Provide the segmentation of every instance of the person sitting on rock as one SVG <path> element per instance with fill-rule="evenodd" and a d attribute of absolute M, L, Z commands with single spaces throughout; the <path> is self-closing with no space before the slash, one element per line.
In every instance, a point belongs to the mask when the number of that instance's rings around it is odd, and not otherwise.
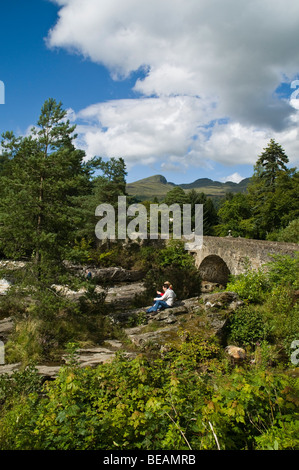
<path fill-rule="evenodd" d="M 174 292 L 171 284 L 167 281 L 163 284 L 163 293 L 162 297 L 161 294 L 162 293 L 158 292 L 156 293 L 161 296 L 159 297 L 154 298 L 155 303 L 154 304 L 154 305 L 147 310 L 147 313 L 156 312 L 159 310 L 161 310 L 172 307 L 174 303 L 176 296 L 175 292 Z"/>

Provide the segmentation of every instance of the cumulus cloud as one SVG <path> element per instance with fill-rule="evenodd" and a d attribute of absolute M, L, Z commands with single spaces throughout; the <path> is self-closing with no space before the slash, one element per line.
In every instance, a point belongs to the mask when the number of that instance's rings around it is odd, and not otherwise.
<path fill-rule="evenodd" d="M 86 122 L 79 127 L 88 152 L 109 156 L 125 156 L 131 165 L 137 162 L 151 163 L 163 158 L 174 165 L 201 165 L 211 160 L 229 165 L 255 162 L 257 156 L 270 138 L 274 137 L 290 151 L 292 161 L 298 154 L 298 100 L 279 99 L 275 91 L 282 81 L 291 84 L 298 74 L 299 50 L 297 43 L 299 24 L 299 3 L 292 0 L 228 0 L 224 2 L 219 0 L 152 0 L 148 2 L 133 0 L 56 0 L 60 7 L 58 21 L 49 33 L 47 41 L 50 47 L 62 47 L 107 67 L 115 80 L 125 79 L 134 71 L 142 69 L 144 73 L 135 83 L 136 99 L 96 104 L 78 112 L 78 119 Z"/>
<path fill-rule="evenodd" d="M 119 100 L 92 105 L 76 114 L 72 119 L 78 122 L 77 131 L 83 140 L 80 142 L 84 147 L 88 156 L 99 155 L 106 157 L 118 157 L 123 156 L 129 164 L 140 163 L 140 159 L 147 164 L 164 159 L 172 162 L 179 161 L 183 164 L 186 159 L 197 147 L 197 139 L 198 127 L 204 123 L 208 125 L 209 121 L 215 118 L 213 107 L 208 103 L 199 98 L 195 99 L 187 96 L 178 96 L 174 97 L 167 97 Z"/>
<path fill-rule="evenodd" d="M 244 178 L 237 172 L 234 173 L 224 178 L 221 178 L 221 181 L 224 182 L 232 182 L 237 183 L 241 182 Z"/>
<path fill-rule="evenodd" d="M 92 105 L 76 113 L 69 111 L 69 118 L 78 125 L 76 131 L 79 135 L 78 146 L 86 150 L 87 158 L 91 158 L 95 155 L 106 157 L 124 158 L 129 169 L 137 164 L 153 165 L 157 163 L 161 164 L 161 170 L 168 171 L 184 171 L 189 167 L 213 169 L 213 162 L 228 166 L 243 164 L 253 165 L 262 151 L 272 137 L 282 145 L 294 166 L 298 157 L 299 127 L 278 132 L 261 129 L 250 126 L 244 126 L 239 123 L 216 120 L 217 110 L 208 101 L 204 102 L 202 99 L 185 96 L 170 97 L 118 100 Z"/>

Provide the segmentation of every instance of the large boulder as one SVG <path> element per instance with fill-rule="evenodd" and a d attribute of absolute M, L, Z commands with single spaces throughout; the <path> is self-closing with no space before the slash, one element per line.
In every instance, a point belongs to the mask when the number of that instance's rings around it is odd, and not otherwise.
<path fill-rule="evenodd" d="M 243 361 L 246 357 L 246 353 L 244 349 L 233 345 L 228 345 L 225 349 L 225 350 L 228 355 L 233 361 L 234 362 L 238 362 Z"/>
<path fill-rule="evenodd" d="M 134 298 L 136 294 L 140 294 L 144 290 L 143 283 L 137 282 L 131 282 L 133 283 L 120 284 L 116 284 L 110 287 L 96 286 L 95 291 L 96 294 L 104 294 L 105 303 L 109 304 L 113 304 L 121 309 L 126 308 L 131 305 Z M 52 285 L 52 287 L 58 294 L 66 297 L 70 299 L 75 301 L 79 299 L 80 297 L 85 296 L 88 292 L 87 288 L 82 288 L 76 291 L 72 290 L 68 286 L 64 285 Z"/>
<path fill-rule="evenodd" d="M 176 337 L 177 327 L 173 326 L 164 326 L 157 330 L 150 331 L 146 331 L 145 327 L 139 327 L 131 328 L 126 330 L 127 335 L 133 344 L 139 348 L 142 348 L 148 345 L 154 346 L 156 348 L 160 348 L 163 346 L 174 337 Z"/>
<path fill-rule="evenodd" d="M 177 301 L 172 308 L 165 309 L 159 312 L 145 313 L 150 306 L 139 308 L 127 310 L 128 311 L 115 312 L 109 315 L 111 319 L 114 323 L 124 324 L 130 322 L 134 322 L 134 318 L 135 319 L 143 318 L 143 323 L 147 323 L 152 320 L 165 322 L 166 323 L 172 323 L 174 318 L 187 313 L 191 313 L 200 309 L 201 308 L 200 297 L 194 297 L 181 301 Z"/>
<path fill-rule="evenodd" d="M 220 292 L 217 292 L 209 294 L 203 294 L 202 297 L 205 309 L 208 310 L 226 309 L 230 310 L 234 310 L 240 306 L 242 306 L 244 303 L 239 297 L 237 293 L 228 291 L 224 291 Z"/>
<path fill-rule="evenodd" d="M 205 309 L 201 296 L 179 301 L 177 301 L 172 308 L 168 308 L 157 312 L 146 313 L 146 309 L 135 309 L 120 313 L 114 313 L 110 316 L 113 321 L 122 325 L 128 337 L 135 346 L 143 348 L 149 346 L 160 349 L 167 344 L 174 344 L 181 340 L 178 334 L 181 329 L 185 329 L 202 334 L 205 338 L 216 335 L 221 338 L 224 333 L 224 328 L 227 321 L 227 316 L 222 310 L 216 311 Z M 132 327 L 129 326 L 131 322 Z"/>

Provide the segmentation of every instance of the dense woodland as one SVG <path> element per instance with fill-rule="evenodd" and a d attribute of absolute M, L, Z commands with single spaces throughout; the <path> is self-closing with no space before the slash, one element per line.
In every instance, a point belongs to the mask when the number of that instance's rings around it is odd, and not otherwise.
<path fill-rule="evenodd" d="M 192 258 L 176 240 L 158 247 L 152 243 L 99 242 L 95 236 L 95 207 L 104 202 L 116 207 L 119 195 L 126 195 L 126 167 L 122 158 L 105 161 L 100 156 L 86 162 L 84 151 L 75 148 L 76 133 L 60 103 L 50 98 L 43 105 L 39 119 L 30 136 L 16 137 L 11 131 L 3 134 L 0 159 L 0 259 L 26 260 L 26 269 L 13 272 L 13 287 L 0 300 L 0 318 L 13 317 L 17 326 L 5 346 L 6 362 L 20 362 L 23 370 L 10 376 L 0 375 L 0 449 L 209 449 L 246 450 L 269 449 L 298 449 L 298 376 L 297 357 L 291 347 L 299 337 L 298 299 L 299 257 L 275 257 L 266 269 L 252 272 L 249 262 L 246 274 L 231 278 L 225 289 L 236 292 L 245 303 L 232 315 L 227 313 L 226 337 L 229 342 L 246 349 L 248 360 L 236 365 L 228 360 L 218 339 L 202 337 L 185 328 L 176 346 L 161 354 L 157 351 L 144 351 L 134 359 L 128 360 L 120 353 L 112 363 L 88 370 L 77 367 L 75 350 L 83 344 L 99 344 L 107 338 L 125 339 L 122 329 L 108 321 L 104 294 L 95 294 L 95 283 L 74 276 L 67 270 L 65 261 L 85 266 L 118 267 L 144 271 L 145 294 L 134 299 L 135 305 L 147 305 L 156 287 L 166 278 L 175 280 L 178 296 L 182 299 L 196 295 L 201 281 Z M 257 159 L 247 193 L 227 194 L 219 205 L 202 193 L 175 187 L 167 193 L 164 202 L 168 204 L 204 204 L 204 235 L 206 235 L 243 237 L 299 243 L 298 170 L 288 167 L 288 158 L 280 145 L 272 139 Z M 56 361 L 67 352 L 71 359 L 55 381 L 44 382 L 35 371 L 35 364 L 47 361 Z M 63 284 L 78 289 L 83 286 L 88 290 L 77 304 L 59 295 L 52 289 L 52 284 Z M 128 196 L 127 203 L 139 202 Z M 143 201 L 146 207 L 153 201 Z M 0 277 L 7 277 L 4 269 Z"/>

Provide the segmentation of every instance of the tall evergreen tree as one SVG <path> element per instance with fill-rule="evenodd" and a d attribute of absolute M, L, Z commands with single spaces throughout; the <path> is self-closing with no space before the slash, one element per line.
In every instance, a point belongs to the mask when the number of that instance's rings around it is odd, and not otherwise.
<path fill-rule="evenodd" d="M 289 161 L 289 160 L 281 146 L 272 139 L 271 140 L 267 147 L 257 160 L 255 169 L 259 173 L 259 177 L 262 178 L 267 186 L 274 190 L 274 185 L 277 177 L 281 171 L 287 171 L 287 167 L 286 165 Z"/>
<path fill-rule="evenodd" d="M 248 200 L 252 211 L 252 215 L 250 223 L 256 238 L 266 238 L 268 234 L 285 226 L 294 218 L 298 212 L 298 174 L 295 169 L 288 169 L 286 165 L 289 160 L 281 146 L 271 139 L 268 146 L 258 159 L 254 168 L 254 173 L 248 186 Z"/>
<path fill-rule="evenodd" d="M 6 256 L 18 258 L 24 256 L 33 256 L 38 266 L 47 259 L 56 260 L 61 260 L 68 245 L 74 238 L 74 233 L 78 228 L 82 217 L 77 211 L 76 198 L 89 190 L 89 169 L 83 164 L 84 152 L 75 148 L 73 142 L 76 137 L 74 133 L 75 128 L 66 118 L 66 111 L 62 109 L 62 105 L 53 99 L 49 99 L 44 104 L 36 127 L 32 128 L 32 135 L 18 139 L 10 131 L 3 135 L 2 147 L 4 151 L 2 157 L 3 165 L 0 174 L 1 197 L 0 202 L 0 240 L 2 251 Z"/>

